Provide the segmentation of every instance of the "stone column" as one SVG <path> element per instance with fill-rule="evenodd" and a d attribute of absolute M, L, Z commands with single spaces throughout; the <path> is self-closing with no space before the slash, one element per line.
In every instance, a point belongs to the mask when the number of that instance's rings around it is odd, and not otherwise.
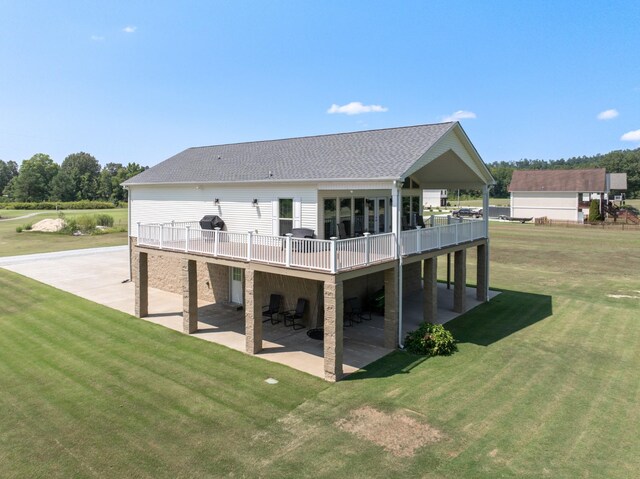
<path fill-rule="evenodd" d="M 384 323 L 384 344 L 385 348 L 396 349 L 399 343 L 398 336 L 398 323 L 399 319 L 398 312 L 398 267 L 396 262 L 393 267 L 384 271 L 384 284 L 385 300 Z"/>
<path fill-rule="evenodd" d="M 197 274 L 197 265 L 195 260 L 183 260 L 182 271 L 183 306 L 183 332 L 187 334 L 193 333 L 197 331 L 198 315 Z"/>
<path fill-rule="evenodd" d="M 142 318 L 148 316 L 148 254 L 143 252 L 138 252 L 135 253 L 134 257 L 137 263 L 135 270 L 135 317 Z"/>
<path fill-rule="evenodd" d="M 477 246 L 477 276 L 476 299 L 483 302 L 488 300 L 488 244 L 482 244 Z"/>
<path fill-rule="evenodd" d="M 435 323 L 437 319 L 437 300 L 438 294 L 437 271 L 437 257 L 424 259 L 424 274 L 423 319 L 427 322 Z"/>
<path fill-rule="evenodd" d="M 455 251 L 454 258 L 454 305 L 453 310 L 458 313 L 463 313 L 466 309 L 466 249 Z"/>
<path fill-rule="evenodd" d="M 245 306 L 245 329 L 246 351 L 249 354 L 256 354 L 262 350 L 263 331 L 262 314 L 263 282 L 261 277 L 261 273 L 246 268 L 245 273 L 245 288 L 244 292 Z"/>
<path fill-rule="evenodd" d="M 343 304 L 344 300 L 343 295 L 343 281 L 335 281 L 335 277 L 332 278 L 324 282 L 324 360 L 325 380 L 334 382 L 340 379 L 343 375 L 343 346 L 344 341 L 343 332 Z"/>

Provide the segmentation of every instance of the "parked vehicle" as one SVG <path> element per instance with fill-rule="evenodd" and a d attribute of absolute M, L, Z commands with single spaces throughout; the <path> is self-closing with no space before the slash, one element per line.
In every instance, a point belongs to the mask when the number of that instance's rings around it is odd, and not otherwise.
<path fill-rule="evenodd" d="M 482 209 L 466 208 L 461 208 L 452 212 L 452 215 L 458 217 L 468 217 L 481 218 L 483 215 Z"/>

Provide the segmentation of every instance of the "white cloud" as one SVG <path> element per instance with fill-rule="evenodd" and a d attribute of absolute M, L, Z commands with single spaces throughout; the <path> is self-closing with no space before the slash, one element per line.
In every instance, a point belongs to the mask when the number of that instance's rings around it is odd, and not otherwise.
<path fill-rule="evenodd" d="M 610 120 L 615 118 L 619 116 L 619 112 L 615 109 L 609 109 L 599 113 L 597 116 L 597 119 L 602 120 Z"/>
<path fill-rule="evenodd" d="M 104 41 L 105 39 L 105 37 L 103 36 L 95 35 L 91 35 L 90 39 L 93 41 L 99 42 L 100 41 Z"/>
<path fill-rule="evenodd" d="M 634 131 L 630 131 L 622 135 L 620 139 L 623 141 L 629 141 L 640 142 L 640 129 Z"/>
<path fill-rule="evenodd" d="M 340 113 L 350 115 L 355 115 L 364 113 L 377 112 L 385 112 L 389 109 L 380 105 L 364 105 L 360 102 L 352 102 L 341 106 L 333 103 L 327 111 L 328 114 L 333 114 Z"/>
<path fill-rule="evenodd" d="M 136 28 L 138 27 L 129 25 L 123 28 L 123 32 L 128 33 L 133 33 L 138 29 Z"/>
<path fill-rule="evenodd" d="M 475 113 L 470 111 L 459 110 L 448 116 L 443 117 L 442 121 L 447 122 L 458 121 L 464 119 L 473 119 L 477 118 Z"/>

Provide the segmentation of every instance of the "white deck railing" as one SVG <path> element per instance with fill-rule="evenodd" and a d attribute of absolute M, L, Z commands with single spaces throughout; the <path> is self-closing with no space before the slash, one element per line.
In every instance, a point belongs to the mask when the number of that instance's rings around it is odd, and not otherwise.
<path fill-rule="evenodd" d="M 402 256 L 431 251 L 486 237 L 485 223 L 481 220 L 465 220 L 450 224 L 405 231 L 400 234 L 400 245 L 396 244 L 396 236 L 392 233 L 373 235 L 366 233 L 362 237 L 326 240 L 275 236 L 201 229 L 198 222 L 176 222 L 160 224 L 138 224 L 137 245 L 167 250 L 180 251 L 245 261 L 253 261 L 283 266 L 334 273 L 396 259 L 398 246 Z"/>

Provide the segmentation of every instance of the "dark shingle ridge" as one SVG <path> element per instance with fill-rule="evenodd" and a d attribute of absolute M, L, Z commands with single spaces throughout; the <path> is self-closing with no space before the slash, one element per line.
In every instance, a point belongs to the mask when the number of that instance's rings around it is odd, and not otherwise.
<path fill-rule="evenodd" d="M 398 127 L 391 127 L 366 130 L 358 130 L 343 132 L 312 135 L 306 135 L 282 138 L 261 140 L 251 140 L 243 142 L 239 142 L 227 143 L 189 147 L 184 150 L 201 149 L 206 148 L 223 147 L 261 143 L 277 142 L 318 138 L 327 137 L 334 137 L 344 135 L 349 135 L 388 131 L 393 130 L 398 130 L 421 127 L 435 126 L 439 125 L 452 124 L 457 122 L 451 121 L 449 122 L 440 122 L 424 124 L 410 125 Z"/>

